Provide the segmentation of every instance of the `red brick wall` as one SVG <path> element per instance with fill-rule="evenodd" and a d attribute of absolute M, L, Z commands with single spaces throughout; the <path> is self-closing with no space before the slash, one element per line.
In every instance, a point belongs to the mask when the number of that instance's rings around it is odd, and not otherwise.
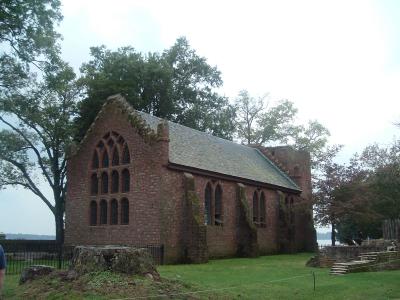
<path fill-rule="evenodd" d="M 165 248 L 165 261 L 171 263 L 180 261 L 184 255 L 183 251 L 184 247 L 184 178 L 182 172 L 168 169 L 168 128 L 159 128 L 161 137 L 151 142 L 146 142 L 131 125 L 126 115 L 122 113 L 114 105 L 108 105 L 98 119 L 86 138 L 81 145 L 77 153 L 68 163 L 68 185 L 66 205 L 66 224 L 65 241 L 67 245 L 90 244 L 94 245 L 115 244 L 138 245 L 158 245 L 163 244 Z M 93 172 L 98 172 L 99 178 L 103 168 L 95 171 L 91 168 L 93 152 L 96 145 L 106 133 L 112 130 L 120 134 L 125 140 L 129 146 L 131 162 L 128 167 L 131 177 L 129 192 L 94 196 L 90 196 L 90 178 Z M 207 225 L 207 236 L 208 252 L 210 257 L 220 257 L 235 256 L 237 249 L 237 215 L 236 182 L 207 177 L 194 174 L 195 190 L 200 200 L 201 211 L 204 211 L 204 193 L 207 182 L 211 182 L 214 194 L 217 184 L 221 185 L 222 191 L 223 226 Z M 108 201 L 114 198 L 120 200 L 123 196 L 129 199 L 129 225 L 104 225 L 90 226 L 89 221 L 89 209 L 90 201 L 104 199 Z M 263 191 L 266 197 L 266 226 L 257 229 L 260 254 L 276 253 L 279 249 L 278 210 L 277 191 L 270 189 L 263 188 L 258 190 L 259 195 Z M 254 186 L 246 186 L 246 194 L 249 208 L 252 209 L 253 192 L 258 188 Z M 111 167 L 106 170 L 111 180 L 111 169 L 120 170 L 125 167 Z M 110 208 L 107 215 L 110 219 Z"/>
<path fill-rule="evenodd" d="M 107 106 L 105 113 L 98 120 L 79 149 L 77 154 L 68 162 L 68 181 L 66 207 L 66 225 L 65 240 L 66 244 L 140 244 L 144 245 L 160 243 L 159 205 L 159 189 L 161 176 L 160 151 L 160 143 L 148 144 L 142 138 L 131 126 L 124 115 L 116 109 L 112 109 L 112 106 Z M 131 163 L 128 167 L 130 174 L 130 192 L 126 193 L 111 194 L 94 196 L 90 196 L 90 177 L 95 171 L 91 169 L 92 156 L 96 145 L 107 132 L 112 129 L 121 135 L 129 145 Z M 89 207 L 90 201 L 104 199 L 108 201 L 114 198 L 120 200 L 123 196 L 129 199 L 129 225 L 105 225 L 89 226 Z M 111 177 L 110 169 L 121 169 L 119 168 L 104 169 L 109 173 L 109 180 Z M 103 168 L 96 171 L 101 175 Z"/>

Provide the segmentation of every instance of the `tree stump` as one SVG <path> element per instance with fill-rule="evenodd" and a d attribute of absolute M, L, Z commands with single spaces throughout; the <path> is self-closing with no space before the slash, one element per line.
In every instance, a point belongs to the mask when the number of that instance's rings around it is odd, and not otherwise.
<path fill-rule="evenodd" d="M 132 275 L 142 275 L 151 274 L 153 278 L 158 279 L 159 275 L 156 269 L 151 256 L 147 249 L 118 246 L 77 246 L 74 250 L 71 268 L 81 275 L 85 273 L 110 270 L 110 271 L 124 273 Z"/>

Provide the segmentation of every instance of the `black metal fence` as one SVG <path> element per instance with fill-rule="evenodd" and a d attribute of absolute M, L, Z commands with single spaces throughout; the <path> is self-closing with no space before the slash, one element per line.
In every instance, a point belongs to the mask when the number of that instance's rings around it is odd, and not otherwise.
<path fill-rule="evenodd" d="M 58 244 L 53 240 L 0 240 L 0 243 L 5 251 L 7 262 L 6 274 L 20 274 L 24 268 L 34 265 L 45 265 L 52 266 L 59 269 L 68 269 L 73 253 L 73 247 L 68 247 Z M 152 256 L 155 263 L 159 265 L 164 263 L 164 245 L 148 245 L 146 246 L 136 246 L 139 248 L 146 248 Z"/>
<path fill-rule="evenodd" d="M 58 244 L 54 241 L 44 240 L 1 240 L 0 243 L 4 249 L 6 255 L 7 263 L 6 274 L 20 274 L 23 269 L 32 265 L 45 265 L 52 266 L 59 269 L 67 269 L 72 256 L 72 248 L 64 247 Z"/>

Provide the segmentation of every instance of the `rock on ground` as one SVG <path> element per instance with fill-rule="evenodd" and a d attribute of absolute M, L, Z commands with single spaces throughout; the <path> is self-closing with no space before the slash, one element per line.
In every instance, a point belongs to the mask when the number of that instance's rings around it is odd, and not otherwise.
<path fill-rule="evenodd" d="M 54 267 L 42 265 L 32 265 L 32 266 L 25 268 L 22 273 L 20 279 L 20 284 L 22 284 L 28 281 L 30 281 L 39 277 L 47 275 L 53 272 L 55 269 Z"/>

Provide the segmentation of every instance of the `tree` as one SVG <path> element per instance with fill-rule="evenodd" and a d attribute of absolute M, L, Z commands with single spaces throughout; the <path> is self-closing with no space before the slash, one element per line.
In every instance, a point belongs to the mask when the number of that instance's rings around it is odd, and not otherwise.
<path fill-rule="evenodd" d="M 103 46 L 91 48 L 92 60 L 82 65 L 81 70 L 83 77 L 81 81 L 86 90 L 86 99 L 81 102 L 79 116 L 76 121 L 79 128 L 79 134 L 78 139 L 82 137 L 94 119 L 107 97 L 120 92 L 135 109 L 143 111 L 201 131 L 206 131 L 224 138 L 232 139 L 234 124 L 235 111 L 226 98 L 219 95 L 215 90 L 223 84 L 220 74 L 216 67 L 211 67 L 203 57 L 198 56 L 190 46 L 185 38 L 179 38 L 173 46 L 162 53 L 150 53 L 144 56 L 131 47 L 126 47 L 113 51 L 107 49 Z"/>
<path fill-rule="evenodd" d="M 64 224 L 63 225 L 65 195 L 66 191 L 66 151 L 72 140 L 74 129 L 72 116 L 76 113 L 76 98 L 79 92 L 75 82 L 75 75 L 72 68 L 60 61 L 59 64 L 46 67 L 42 75 L 44 80 L 39 81 L 32 77 L 23 88 L 9 90 L 7 97 L 0 98 L 0 120 L 7 128 L 0 131 L 0 189 L 8 186 L 21 187 L 29 190 L 43 201 L 54 215 L 56 227 L 56 238 L 59 243 L 63 242 Z M 43 182 L 52 189 L 52 198 L 47 197 L 40 187 Z"/>
<path fill-rule="evenodd" d="M 56 24 L 62 19 L 59 0 L 11 0 L 0 2 L 0 121 L 5 129 L 0 130 L 0 189 L 9 186 L 18 186 L 28 189 L 41 199 L 50 209 L 55 216 L 57 241 L 61 242 L 63 238 L 63 223 L 65 188 L 65 167 L 66 161 L 65 152 L 72 135 L 72 128 L 71 117 L 76 110 L 74 102 L 77 92 L 74 73 L 70 67 L 59 59 L 59 46 L 57 42 L 60 36 L 54 29 Z M 43 182 L 49 185 L 53 192 L 53 198 L 47 198 L 40 187 Z"/>
<path fill-rule="evenodd" d="M 312 168 L 317 169 L 324 161 L 324 159 L 330 158 L 332 153 L 329 153 L 338 146 L 327 147 L 328 143 L 328 138 L 330 135 L 330 131 L 317 121 L 313 120 L 308 122 L 308 127 L 300 126 L 295 130 L 293 146 L 299 150 L 305 150 L 311 153 L 311 158 Z"/>
<path fill-rule="evenodd" d="M 237 136 L 243 143 L 247 144 L 262 145 L 275 142 L 287 143 L 297 132 L 300 128 L 299 126 L 293 125 L 297 110 L 292 102 L 286 100 L 282 100 L 274 106 L 269 107 L 265 102 L 267 95 L 264 96 L 257 99 L 249 95 L 248 91 L 242 90 L 239 94 L 235 102 L 235 106 L 237 113 L 237 118 L 236 122 L 237 126 Z"/>
<path fill-rule="evenodd" d="M 314 179 L 313 186 L 313 196 L 315 205 L 314 208 L 314 218 L 317 223 L 323 226 L 331 225 L 331 234 L 332 246 L 335 246 L 336 236 L 336 225 L 340 216 L 343 214 L 343 207 L 339 200 L 339 190 L 344 181 L 344 167 L 334 162 L 334 159 L 341 147 L 335 146 L 327 151 L 324 161 L 319 170 L 319 176 Z"/>
<path fill-rule="evenodd" d="M 60 11 L 60 0 L 8 0 L 0 3 L 0 84 L 0 93 L 4 93 L 10 87 L 22 86 L 29 75 L 29 66 L 34 65 L 37 67 L 43 67 L 43 64 L 47 62 L 48 58 L 57 56 L 59 48 L 56 42 L 60 35 L 54 31 L 54 27 L 62 18 Z"/>

